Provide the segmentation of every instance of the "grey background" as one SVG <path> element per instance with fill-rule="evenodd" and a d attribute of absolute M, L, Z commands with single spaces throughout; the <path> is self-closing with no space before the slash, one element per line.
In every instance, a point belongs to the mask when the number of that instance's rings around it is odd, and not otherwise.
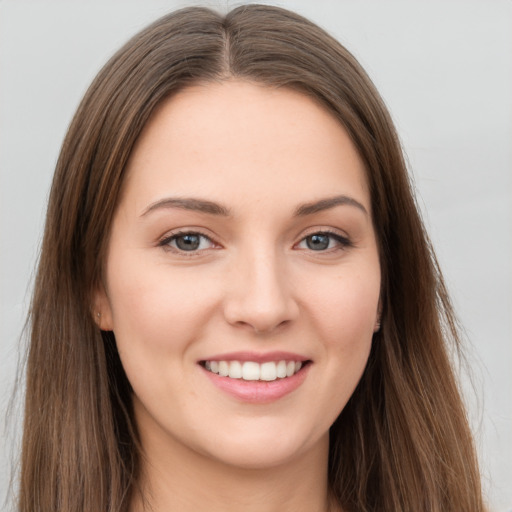
<path fill-rule="evenodd" d="M 473 385 L 466 376 L 463 381 L 482 464 L 484 483 L 492 511 L 512 510 L 512 68 L 512 1 L 455 1 L 283 0 L 273 3 L 293 9 L 313 19 L 345 44 L 360 60 L 380 90 L 396 122 L 418 190 L 418 199 L 466 334 Z M 49 185 L 63 135 L 82 94 L 103 63 L 127 38 L 158 16 L 193 2 L 162 1 L 46 1 L 0 0 L 0 416 L 5 416 L 14 383 L 20 348 L 20 335 L 26 313 L 42 229 Z M 19 444 L 21 398 L 17 398 L 7 429 L 2 425 L 0 448 L 0 501 L 6 495 L 9 475 Z M 198 2 L 226 10 L 244 2 Z"/>

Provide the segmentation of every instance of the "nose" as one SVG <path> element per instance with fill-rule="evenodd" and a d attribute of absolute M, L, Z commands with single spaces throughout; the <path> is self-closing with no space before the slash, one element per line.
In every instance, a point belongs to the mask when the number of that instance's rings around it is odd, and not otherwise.
<path fill-rule="evenodd" d="M 260 250 L 239 255 L 238 259 L 231 269 L 224 306 L 224 315 L 227 322 L 232 325 L 239 327 L 245 327 L 252 330 L 257 334 L 270 333 L 276 329 L 290 323 L 298 317 L 299 311 L 298 304 L 294 297 L 293 284 L 289 278 L 284 259 L 284 254 L 281 259 L 273 250 L 264 251 Z"/>

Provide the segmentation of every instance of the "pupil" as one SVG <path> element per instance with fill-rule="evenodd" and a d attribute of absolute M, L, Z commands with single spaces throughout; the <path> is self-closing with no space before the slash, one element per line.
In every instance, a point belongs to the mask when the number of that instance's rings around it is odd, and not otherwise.
<path fill-rule="evenodd" d="M 315 234 L 307 237 L 307 245 L 309 249 L 314 250 L 323 250 L 328 248 L 329 244 L 329 235 Z"/>
<path fill-rule="evenodd" d="M 190 234 L 184 235 L 176 238 L 176 246 L 180 249 L 186 251 L 190 251 L 195 250 L 199 247 L 200 243 L 200 237 L 197 235 Z"/>

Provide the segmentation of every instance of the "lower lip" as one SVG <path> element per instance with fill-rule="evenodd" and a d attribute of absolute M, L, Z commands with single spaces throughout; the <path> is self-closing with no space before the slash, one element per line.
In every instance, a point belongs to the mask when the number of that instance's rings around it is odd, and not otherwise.
<path fill-rule="evenodd" d="M 312 363 L 309 363 L 292 376 L 272 381 L 246 381 L 242 379 L 235 379 L 227 377 L 222 377 L 201 367 L 207 376 L 217 388 L 241 401 L 252 403 L 268 403 L 276 401 L 291 393 L 299 387 L 305 379 Z"/>

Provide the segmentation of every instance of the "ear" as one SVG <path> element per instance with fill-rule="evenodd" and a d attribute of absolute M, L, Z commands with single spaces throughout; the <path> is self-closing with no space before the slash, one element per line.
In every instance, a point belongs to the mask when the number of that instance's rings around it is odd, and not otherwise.
<path fill-rule="evenodd" d="M 102 331 L 113 331 L 113 325 L 112 312 L 109 299 L 104 286 L 101 282 L 94 293 L 92 314 L 95 322 Z"/>

